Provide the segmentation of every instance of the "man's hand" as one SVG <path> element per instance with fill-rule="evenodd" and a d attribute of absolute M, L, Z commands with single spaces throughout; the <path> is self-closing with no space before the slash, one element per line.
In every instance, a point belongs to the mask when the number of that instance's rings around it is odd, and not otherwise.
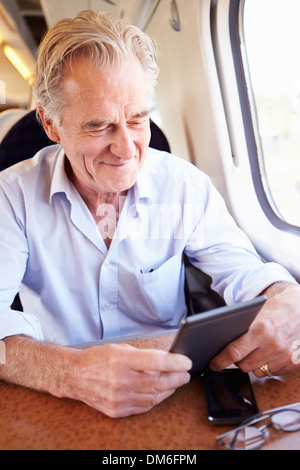
<path fill-rule="evenodd" d="M 292 346 L 300 340 L 300 286 L 292 283 L 280 282 L 271 286 L 262 293 L 268 297 L 268 299 L 261 310 L 247 333 L 236 340 L 223 349 L 211 362 L 210 367 L 214 370 L 220 370 L 227 367 L 232 364 L 236 364 L 241 369 L 246 372 L 253 371 L 257 377 L 264 377 L 266 374 L 259 368 L 265 364 L 267 364 L 269 372 L 273 375 L 279 375 L 291 371 L 296 368 L 299 364 L 294 364 L 292 358 L 295 351 Z"/>
<path fill-rule="evenodd" d="M 42 391 L 48 392 L 55 396 L 72 398 L 81 401 L 111 417 L 123 417 L 134 414 L 144 413 L 171 395 L 176 389 L 189 381 L 190 377 L 188 371 L 192 366 L 191 360 L 184 356 L 166 352 L 161 350 L 143 349 L 137 349 L 127 344 L 108 344 L 85 349 L 76 349 L 57 346 L 45 343 L 40 343 L 29 338 L 16 336 L 5 339 L 6 351 L 6 364 L 0 366 L 0 379 Z"/>
<path fill-rule="evenodd" d="M 98 346 L 81 351 L 81 357 L 78 365 L 75 397 L 111 417 L 122 417 L 146 412 L 174 393 L 175 389 L 190 381 L 190 376 L 188 372 L 192 365 L 190 360 L 184 356 L 169 353 L 159 350 L 141 350 L 125 344 L 120 345 L 112 344 L 103 346 Z"/>

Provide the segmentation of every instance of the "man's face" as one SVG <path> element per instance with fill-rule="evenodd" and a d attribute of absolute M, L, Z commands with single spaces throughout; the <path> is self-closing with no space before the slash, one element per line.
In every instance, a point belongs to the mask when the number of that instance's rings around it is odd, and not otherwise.
<path fill-rule="evenodd" d="M 65 151 L 72 168 L 72 178 L 84 188 L 96 191 L 120 192 L 129 189 L 135 182 L 139 171 L 144 161 L 150 140 L 149 109 L 150 90 L 144 71 L 137 59 L 133 58 L 122 66 L 110 66 L 101 70 L 90 65 L 85 61 L 78 59 L 69 67 L 65 70 L 64 87 L 64 105 L 62 109 L 62 121 L 59 128 L 52 127 Z"/>

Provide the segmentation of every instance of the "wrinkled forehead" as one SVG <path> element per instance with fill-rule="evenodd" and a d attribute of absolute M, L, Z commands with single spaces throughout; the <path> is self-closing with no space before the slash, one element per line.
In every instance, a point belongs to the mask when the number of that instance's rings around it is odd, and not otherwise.
<path fill-rule="evenodd" d="M 64 70 L 62 88 L 67 93 L 72 93 L 79 92 L 83 94 L 91 89 L 98 93 L 104 94 L 100 92 L 104 89 L 106 93 L 117 86 L 121 89 L 130 88 L 132 94 L 141 90 L 145 93 L 151 94 L 153 88 L 148 81 L 146 73 L 137 58 L 131 56 L 127 61 L 117 64 L 102 65 L 91 63 L 84 58 L 78 58 L 72 62 L 65 65 Z"/>
<path fill-rule="evenodd" d="M 95 120 L 114 120 L 120 112 L 125 113 L 127 116 L 132 115 L 144 114 L 149 111 L 152 94 L 152 89 L 147 80 L 143 69 L 137 59 L 133 59 L 121 65 L 115 66 L 97 67 L 91 64 L 87 65 L 86 61 L 78 60 L 67 68 L 64 75 L 63 92 L 63 116 L 68 109 L 81 116 L 82 122 L 87 122 Z"/>

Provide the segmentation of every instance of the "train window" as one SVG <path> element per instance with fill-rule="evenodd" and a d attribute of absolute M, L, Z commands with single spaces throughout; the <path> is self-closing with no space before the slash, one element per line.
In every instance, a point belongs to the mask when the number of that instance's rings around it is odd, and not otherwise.
<path fill-rule="evenodd" d="M 300 0 L 242 0 L 241 28 L 243 64 L 249 81 L 248 86 L 249 99 L 252 104 L 252 119 L 256 135 L 256 143 L 261 181 L 270 206 L 278 218 L 295 228 L 300 226 L 300 69 L 300 62 L 298 55 L 300 40 L 299 20 L 300 16 Z"/>

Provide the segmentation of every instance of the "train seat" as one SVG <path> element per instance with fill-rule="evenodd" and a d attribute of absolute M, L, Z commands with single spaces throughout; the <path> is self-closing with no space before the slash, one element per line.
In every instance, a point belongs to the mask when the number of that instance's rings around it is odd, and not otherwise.
<path fill-rule="evenodd" d="M 14 109 L 8 109 L 0 113 L 0 143 L 17 121 L 18 121 L 28 112 L 25 110 L 17 108 L 12 108 Z"/>

